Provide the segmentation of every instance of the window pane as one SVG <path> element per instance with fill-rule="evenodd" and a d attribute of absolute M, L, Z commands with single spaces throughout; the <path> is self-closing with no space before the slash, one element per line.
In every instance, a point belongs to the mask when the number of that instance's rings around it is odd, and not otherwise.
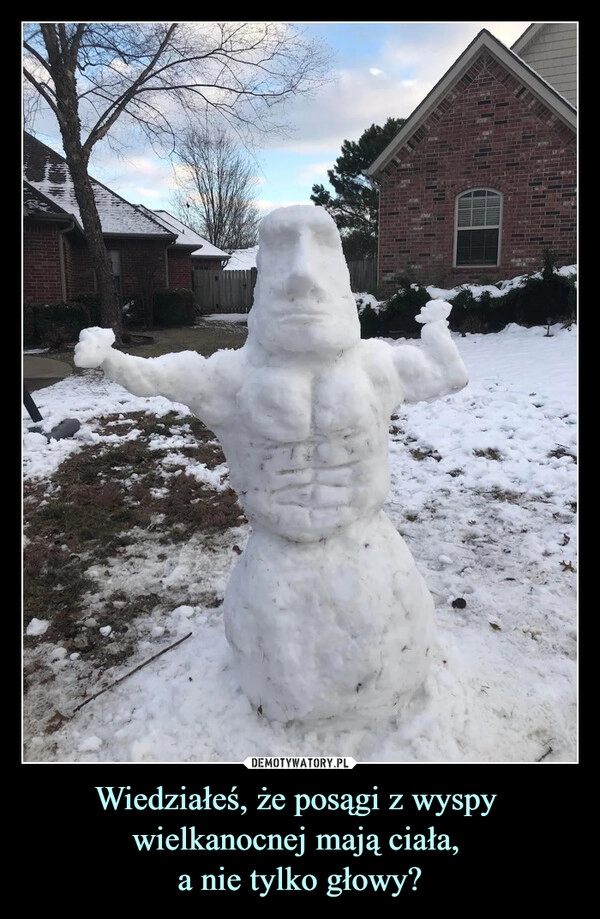
<path fill-rule="evenodd" d="M 464 195 L 458 200 L 457 223 L 459 227 L 475 226 L 479 227 L 486 226 L 499 226 L 500 218 L 500 195 L 483 190 L 477 190 Z"/>
<path fill-rule="evenodd" d="M 118 293 L 121 294 L 121 254 L 119 250 L 109 250 L 108 252 L 111 262 L 112 271 L 114 284 Z"/>
<path fill-rule="evenodd" d="M 121 254 L 119 250 L 109 250 L 108 254 L 110 258 L 112 266 L 112 271 L 113 275 L 119 276 L 121 273 Z"/>
<path fill-rule="evenodd" d="M 499 230 L 485 230 L 485 234 L 483 254 L 483 264 L 497 264 L 498 248 L 498 242 Z"/>
<path fill-rule="evenodd" d="M 484 202 L 476 202 L 473 207 L 472 216 L 472 226 L 483 226 L 486 222 L 485 217 L 486 215 Z"/>
<path fill-rule="evenodd" d="M 499 232 L 496 228 L 491 230 L 462 230 L 458 233 L 457 246 L 457 265 L 493 265 L 497 264 Z"/>

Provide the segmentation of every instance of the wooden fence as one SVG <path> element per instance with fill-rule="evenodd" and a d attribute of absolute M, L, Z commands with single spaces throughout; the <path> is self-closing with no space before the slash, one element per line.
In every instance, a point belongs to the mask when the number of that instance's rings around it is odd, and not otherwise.
<path fill-rule="evenodd" d="M 256 268 L 248 270 L 193 270 L 193 288 L 196 302 L 200 310 L 204 313 L 244 313 L 249 311 L 252 305 L 254 286 L 256 279 Z"/>
<path fill-rule="evenodd" d="M 195 269 L 193 273 L 193 287 L 196 303 L 202 313 L 244 313 L 249 311 L 252 305 L 254 288 L 256 281 L 256 268 L 248 270 L 224 270 L 220 271 Z M 377 281 L 377 264 L 375 259 L 348 262 L 352 291 L 357 292 L 375 292 Z"/>
<path fill-rule="evenodd" d="M 352 291 L 359 293 L 375 293 L 377 286 L 377 259 L 362 259 L 364 260 L 348 261 L 348 266 Z"/>

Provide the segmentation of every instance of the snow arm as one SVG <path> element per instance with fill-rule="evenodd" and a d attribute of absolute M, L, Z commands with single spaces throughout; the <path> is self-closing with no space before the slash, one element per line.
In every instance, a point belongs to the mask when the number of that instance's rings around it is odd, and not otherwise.
<path fill-rule="evenodd" d="M 193 351 L 186 351 L 150 358 L 144 358 L 126 354 L 112 347 L 115 337 L 112 330 L 95 327 L 82 330 L 74 352 L 74 364 L 81 368 L 102 368 L 107 378 L 120 384 L 134 395 L 145 397 L 161 396 L 188 406 L 192 412 L 210 424 L 221 419 L 226 410 L 226 401 L 230 393 L 227 385 L 223 383 L 219 369 L 222 363 L 216 356 L 206 358 Z"/>
<path fill-rule="evenodd" d="M 405 344 L 392 346 L 393 361 L 403 389 L 403 401 L 408 402 L 428 401 L 458 391 L 468 384 L 468 373 L 455 343 L 450 334 L 447 319 L 452 307 L 444 300 L 430 300 L 415 318 L 423 325 L 421 336 L 421 347 Z"/>

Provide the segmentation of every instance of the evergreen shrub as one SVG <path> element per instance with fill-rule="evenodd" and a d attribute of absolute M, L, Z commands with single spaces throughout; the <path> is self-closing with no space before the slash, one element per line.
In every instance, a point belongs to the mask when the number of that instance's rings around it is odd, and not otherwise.
<path fill-rule="evenodd" d="M 28 348 L 35 347 L 37 343 L 36 322 L 36 317 L 35 312 L 37 308 L 29 305 L 23 307 L 22 337 L 23 341 L 23 347 Z"/>
<path fill-rule="evenodd" d="M 420 334 L 421 324 L 414 319 L 421 309 L 431 298 L 425 288 L 405 277 L 397 279 L 398 288 L 397 292 L 377 309 L 367 305 L 362 310 L 359 315 L 361 327 L 361 334 L 363 338 L 380 336 L 385 337 L 399 332 L 408 337 L 414 337 Z"/>
<path fill-rule="evenodd" d="M 68 301 L 50 304 L 23 307 L 23 347 L 43 347 L 56 350 L 71 342 L 77 341 L 81 330 L 87 327 L 100 324 L 99 298 L 93 294 Z"/>
<path fill-rule="evenodd" d="M 461 287 L 456 295 L 448 300 L 451 306 L 449 325 L 451 331 L 465 334 L 498 332 L 511 323 L 527 327 L 576 321 L 577 301 L 576 275 L 563 276 L 556 272 L 554 253 L 545 252 L 542 271 L 523 277 L 519 285 L 502 290 L 502 283 L 496 285 L 500 293 L 496 297 L 487 289 L 476 295 L 469 286 Z M 412 338 L 420 334 L 421 325 L 415 318 L 421 307 L 432 298 L 425 287 L 406 278 L 397 278 L 398 290 L 392 297 L 375 307 L 358 305 L 362 337 L 391 337 L 392 333 Z"/>
<path fill-rule="evenodd" d="M 167 289 L 157 291 L 154 296 L 154 321 L 157 326 L 168 327 L 193 326 L 195 322 L 196 311 L 193 291 L 189 289 Z"/>

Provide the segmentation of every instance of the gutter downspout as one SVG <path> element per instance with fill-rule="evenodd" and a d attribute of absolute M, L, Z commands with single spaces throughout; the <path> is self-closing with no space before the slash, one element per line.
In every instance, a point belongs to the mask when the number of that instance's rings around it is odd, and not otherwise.
<path fill-rule="evenodd" d="M 376 278 L 377 286 L 379 285 L 380 271 L 380 195 L 378 197 L 378 223 L 377 246 L 377 259 Z M 369 174 L 368 174 L 367 170 L 362 170 L 362 174 L 367 179 L 372 190 L 380 191 L 380 183 Z"/>
<path fill-rule="evenodd" d="M 64 229 L 59 231 L 59 265 L 61 284 L 61 289 L 63 302 L 66 302 L 67 298 L 67 285 L 64 249 L 65 244 L 63 238 L 65 234 L 72 231 L 75 227 L 75 222 L 74 218 L 71 218 L 70 225 Z"/>

